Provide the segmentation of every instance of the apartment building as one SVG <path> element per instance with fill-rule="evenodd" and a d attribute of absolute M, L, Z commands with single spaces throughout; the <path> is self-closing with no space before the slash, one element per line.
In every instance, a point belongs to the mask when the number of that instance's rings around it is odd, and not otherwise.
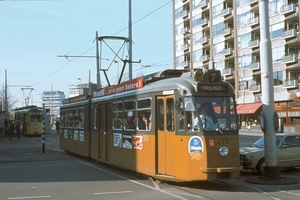
<path fill-rule="evenodd" d="M 51 117 L 51 123 L 55 123 L 56 119 L 59 118 L 60 114 L 60 105 L 62 105 L 62 100 L 65 99 L 65 95 L 64 92 L 60 91 L 44 91 L 41 98 L 42 99 L 42 103 L 45 107 L 45 109 L 49 110 L 49 113 Z"/>
<path fill-rule="evenodd" d="M 245 126 L 249 123 L 254 125 L 259 123 L 259 117 L 261 110 L 261 99 L 262 95 L 261 84 L 261 71 L 260 60 L 265 58 L 261 57 L 260 48 L 259 0 L 216 0 L 212 1 L 206 0 L 173 0 L 174 30 L 174 48 L 175 68 L 192 70 L 200 68 L 206 69 L 214 67 L 221 71 L 224 79 L 232 84 L 235 89 L 238 108 L 238 112 L 241 126 Z M 300 93 L 299 89 L 300 71 L 299 61 L 300 57 L 299 12 L 299 5 L 298 0 L 269 0 L 269 13 L 270 33 L 272 49 L 274 96 L 275 110 L 287 126 L 295 124 L 300 124 Z"/>

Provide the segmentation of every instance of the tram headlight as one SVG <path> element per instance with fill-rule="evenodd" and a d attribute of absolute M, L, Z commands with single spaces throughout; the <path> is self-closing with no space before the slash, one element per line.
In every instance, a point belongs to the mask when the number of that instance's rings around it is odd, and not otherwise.
<path fill-rule="evenodd" d="M 229 151 L 227 147 L 223 146 L 219 149 L 219 153 L 222 157 L 226 157 L 228 155 Z"/>

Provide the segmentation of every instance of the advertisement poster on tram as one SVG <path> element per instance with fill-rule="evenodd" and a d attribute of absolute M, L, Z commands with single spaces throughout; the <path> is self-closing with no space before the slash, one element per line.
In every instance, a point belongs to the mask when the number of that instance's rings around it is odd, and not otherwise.
<path fill-rule="evenodd" d="M 130 135 L 123 135 L 123 148 L 133 149 L 132 148 L 132 136 Z"/>
<path fill-rule="evenodd" d="M 142 150 L 143 148 L 143 136 L 141 135 L 133 135 L 133 148 L 138 150 Z"/>
<path fill-rule="evenodd" d="M 117 147 L 122 147 L 122 142 L 121 144 L 122 138 L 122 134 L 118 133 L 114 133 L 114 146 Z"/>

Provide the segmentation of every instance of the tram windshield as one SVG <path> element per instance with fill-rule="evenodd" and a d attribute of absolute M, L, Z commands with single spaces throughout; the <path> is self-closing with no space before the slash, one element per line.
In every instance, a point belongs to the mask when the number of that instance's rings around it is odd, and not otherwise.
<path fill-rule="evenodd" d="M 29 115 L 29 117 L 28 121 L 31 122 L 42 122 L 43 120 L 42 115 Z"/>
<path fill-rule="evenodd" d="M 218 131 L 222 134 L 222 131 L 231 130 L 237 130 L 236 109 L 234 105 L 234 97 L 185 97 L 181 103 L 181 104 L 178 115 L 179 119 L 179 129 L 189 130 L 194 131 L 204 130 L 205 131 Z"/>

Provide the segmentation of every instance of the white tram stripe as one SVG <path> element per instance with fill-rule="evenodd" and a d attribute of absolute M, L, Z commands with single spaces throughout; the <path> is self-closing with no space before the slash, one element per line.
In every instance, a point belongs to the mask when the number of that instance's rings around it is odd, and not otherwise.
<path fill-rule="evenodd" d="M 8 198 L 8 200 L 12 200 L 27 199 L 34 199 L 47 198 L 51 198 L 51 196 L 30 196 L 26 197 L 14 197 Z"/>
<path fill-rule="evenodd" d="M 89 163 L 79 160 L 74 159 L 78 162 L 82 163 L 86 165 L 102 171 L 115 176 L 131 182 L 153 190 L 159 191 L 160 192 L 174 197 L 178 199 L 184 200 L 188 200 L 187 199 L 177 195 L 171 193 L 160 189 L 158 189 L 154 187 L 149 186 L 145 184 L 132 180 L 117 174 L 100 168 L 93 165 Z"/>

